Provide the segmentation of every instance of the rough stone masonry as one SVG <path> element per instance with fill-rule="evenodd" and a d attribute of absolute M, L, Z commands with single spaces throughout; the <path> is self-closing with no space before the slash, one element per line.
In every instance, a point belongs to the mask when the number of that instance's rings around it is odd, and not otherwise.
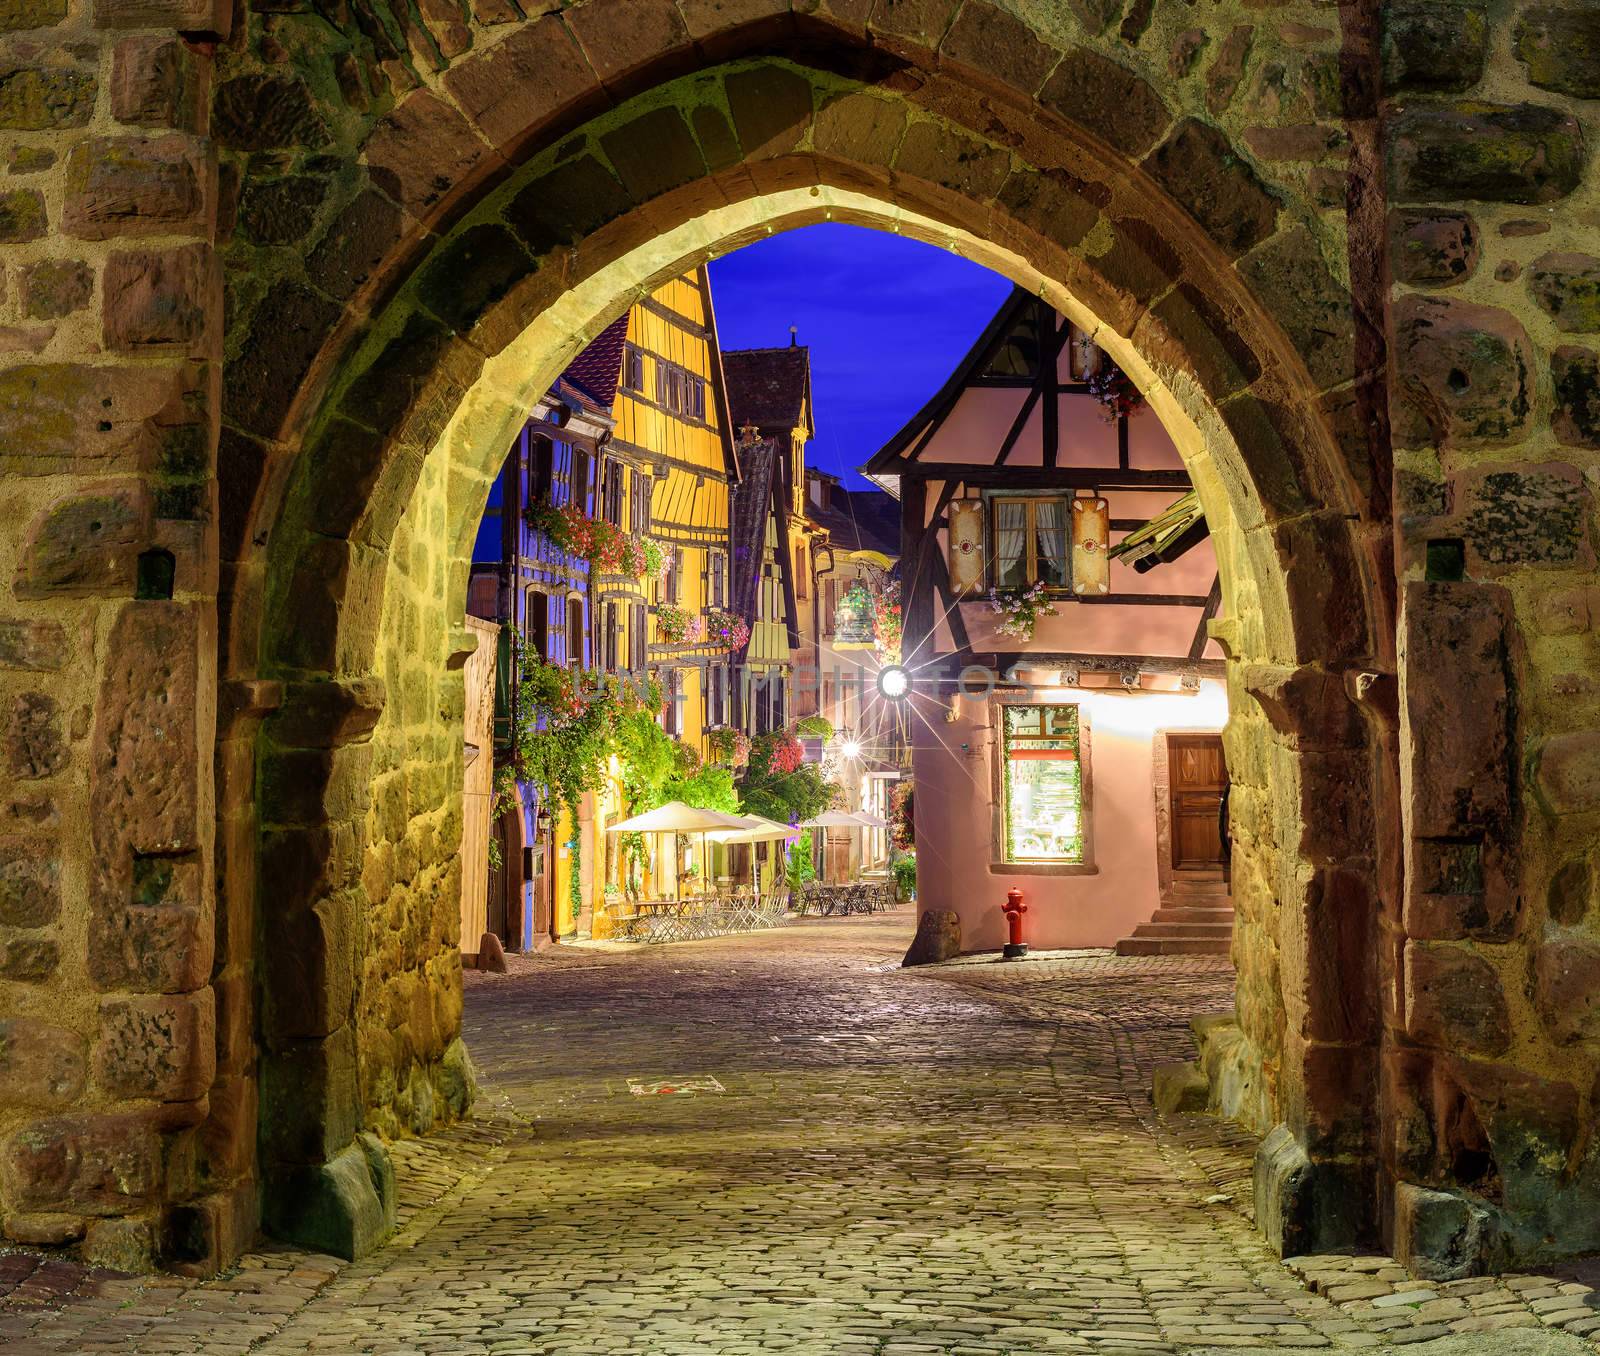
<path fill-rule="evenodd" d="M 388 1140 L 459 1117 L 469 1098 L 450 892 L 460 828 L 461 611 L 467 545 L 510 420 L 637 283 L 767 228 L 834 216 L 953 242 L 1092 318 L 1187 439 L 1227 584 L 1216 636 L 1230 653 L 1238 1033 L 1226 1042 L 1230 1111 L 1269 1137 L 1257 1170 L 1258 1223 L 1289 1252 L 1385 1243 L 1418 1271 L 1464 1273 L 1596 1247 L 1600 765 L 1594 486 L 1600 467 L 1600 259 L 1593 256 L 1600 6 L 1516 3 L 1091 0 L 0 0 L 0 1163 L 0 1230 L 120 1266 L 214 1270 L 268 1231 L 351 1256 L 378 1245 L 394 1216 Z"/>

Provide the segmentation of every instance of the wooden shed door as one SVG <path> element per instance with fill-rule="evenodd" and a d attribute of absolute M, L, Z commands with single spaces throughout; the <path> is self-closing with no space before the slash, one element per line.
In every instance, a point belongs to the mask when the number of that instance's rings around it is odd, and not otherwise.
<path fill-rule="evenodd" d="M 1175 869 L 1220 868 L 1223 859 L 1219 819 L 1220 800 L 1228 779 L 1219 735 L 1168 735 L 1173 863 Z"/>

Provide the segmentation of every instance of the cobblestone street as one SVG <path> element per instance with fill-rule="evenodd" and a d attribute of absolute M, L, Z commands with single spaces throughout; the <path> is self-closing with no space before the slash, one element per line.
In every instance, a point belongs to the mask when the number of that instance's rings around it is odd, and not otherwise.
<path fill-rule="evenodd" d="M 911 972 L 897 968 L 911 919 L 901 914 L 803 922 L 775 933 L 663 948 L 582 947 L 513 962 L 509 976 L 468 975 L 467 1036 L 485 1086 L 474 1120 L 430 1141 L 398 1145 L 402 1230 L 383 1252 L 353 1265 L 293 1251 L 262 1251 L 213 1282 L 102 1276 L 20 1255 L 0 1256 L 0 1349 L 10 1352 L 716 1353 L 1139 1352 L 1382 1348 L 1400 1344 L 1439 1355 L 1583 1352 L 1600 1316 L 1587 1285 L 1568 1276 L 1414 1284 L 1383 1258 L 1313 1259 L 1296 1268 L 1276 1261 L 1245 1217 L 1251 1143 L 1207 1118 L 1163 1121 L 1146 1097 L 1151 1066 L 1188 1055 L 1187 1018 L 1230 1006 L 1230 971 L 1211 958 L 1121 959 L 1094 953 L 1003 966 L 982 960 Z"/>

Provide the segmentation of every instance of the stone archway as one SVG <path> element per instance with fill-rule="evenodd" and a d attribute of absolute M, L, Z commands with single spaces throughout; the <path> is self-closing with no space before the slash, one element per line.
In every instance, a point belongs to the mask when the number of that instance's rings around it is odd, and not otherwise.
<path fill-rule="evenodd" d="M 98 1256 L 215 1268 L 254 1232 L 260 1183 L 273 1228 L 356 1252 L 382 1231 L 383 1154 L 353 1143 L 365 1118 L 354 1014 L 374 991 L 362 948 L 375 746 L 406 701 L 450 700 L 447 684 L 397 694 L 381 664 L 383 611 L 414 605 L 423 577 L 449 582 L 450 539 L 483 491 L 483 463 L 433 455 L 453 428 L 491 457 L 502 417 L 644 279 L 704 251 L 829 209 L 952 239 L 1108 326 L 1172 419 L 1196 430 L 1197 479 L 1229 507 L 1234 706 L 1259 727 L 1230 758 L 1262 793 L 1237 811 L 1263 846 L 1241 932 L 1240 999 L 1267 1118 L 1284 1122 L 1260 1176 L 1261 1220 L 1285 1247 L 1317 1246 L 1377 1227 L 1408 1257 L 1425 1237 L 1468 1265 L 1592 1246 L 1588 1224 L 1551 1214 L 1551 1191 L 1590 1201 L 1594 978 L 1595 709 L 1579 679 L 1590 642 L 1596 354 L 1569 337 L 1593 327 L 1567 305 L 1587 266 L 1529 207 L 1586 200 L 1581 149 L 1595 85 L 1561 11 L 1477 12 L 1442 44 L 1428 11 L 1284 10 L 1270 32 L 1244 7 L 1213 43 L 1178 1 L 1082 7 L 982 0 L 592 0 L 526 19 L 515 4 L 355 0 L 344 23 L 292 2 L 240 19 L 224 0 L 105 5 L 42 0 L 0 18 L 0 35 L 55 93 L 32 106 L 0 202 L 0 248 L 16 279 L 0 407 L 17 425 L 7 505 L 24 530 L 0 555 L 11 583 L 0 647 L 15 791 L 5 798 L 3 983 L 18 1015 L 12 1048 L 56 1052 L 69 1077 L 20 1072 L 0 1119 L 0 1188 L 11 1238 L 74 1241 Z M 449 840 L 450 810 L 429 777 L 386 767 L 381 811 Z M 453 1031 L 448 966 L 410 987 L 436 1038 Z M 1461 1126 L 1489 1144 L 1490 1177 L 1460 1178 Z M 490 370 L 528 334 L 542 335 L 512 380 Z M 435 1039 L 426 1081 L 438 1093 L 458 1082 Z M 1485 221 L 1507 256 L 1492 278 L 1478 264 Z M 424 673 L 451 658 L 450 632 L 434 626 Z M 1529 302 L 1497 291 L 1528 268 Z M 1404 359 L 1391 399 L 1386 341 Z M 1389 316 L 1391 275 L 1409 290 Z"/>
<path fill-rule="evenodd" d="M 1299 953 L 1279 951 L 1286 910 L 1316 912 L 1331 870 L 1377 895 L 1371 827 L 1353 819 L 1313 839 L 1308 808 L 1375 797 L 1380 754 L 1341 687 L 1343 670 L 1393 669 L 1381 651 L 1385 532 L 1332 437 L 1324 390 L 1349 385 L 1358 360 L 1354 309 L 1304 225 L 1279 230 L 1277 202 L 1212 129 L 1155 112 L 1138 145 L 1118 152 L 1060 115 L 986 102 L 981 121 L 960 78 L 835 35 L 828 66 L 793 56 L 732 59 L 660 82 L 548 143 L 520 136 L 521 160 L 498 182 L 468 190 L 423 257 L 407 261 L 365 334 L 325 349 L 328 397 L 314 410 L 303 392 L 275 414 L 280 442 L 304 441 L 288 472 L 262 573 L 263 664 L 285 680 L 283 703 L 262 726 L 260 782 L 297 788 L 290 812 L 263 798 L 263 843 L 322 868 L 264 921 L 295 936 L 292 974 L 264 973 L 263 1169 L 270 1224 L 291 1236 L 356 1250 L 383 1218 L 365 1188 L 367 1150 L 335 1143 L 354 1123 L 393 1126 L 396 1096 L 451 1074 L 452 978 L 425 947 L 375 963 L 371 917 L 406 935 L 449 876 L 447 851 L 396 875 L 392 862 L 451 842 L 450 755 L 427 756 L 427 717 L 454 709 L 449 660 L 460 554 L 509 431 L 566 359 L 651 280 L 762 232 L 830 217 L 914 233 L 964 250 L 1073 312 L 1148 383 L 1161 415 L 1177 429 L 1224 532 L 1237 686 L 1274 694 L 1277 731 L 1257 713 L 1235 722 L 1247 787 L 1244 817 L 1261 850 L 1251 858 L 1240 950 L 1254 1113 L 1264 1130 L 1289 1117 L 1269 1186 L 1286 1197 L 1272 1225 L 1291 1248 L 1351 1241 L 1374 1215 L 1374 1146 L 1364 1138 L 1375 1093 L 1376 1024 L 1323 1023 L 1330 996 L 1316 985 L 1372 984 L 1342 962 L 1371 948 L 1367 936 L 1330 954 L 1329 929 L 1367 930 L 1371 911 L 1293 924 Z M 1291 286 L 1312 277 L 1319 310 L 1307 356 L 1284 329 L 1306 319 L 1255 294 Z M 1173 200 L 1189 181 L 1221 195 L 1205 231 Z M 395 1011 L 420 1013 L 430 1036 L 396 1049 Z M 1119 78 L 1091 52 L 1066 57 L 1082 82 Z M 1357 1068 L 1356 1085 L 1306 1080 L 1314 1061 Z M 264 352 L 279 328 L 269 293 L 260 349 L 246 336 L 241 356 Z M 348 985 L 328 982 L 353 947 L 365 960 Z M 1336 1216 L 1316 1203 L 1339 1194 L 1368 1204 Z M 340 860 L 328 827 L 339 822 L 358 860 Z M 1157 156 L 1161 175 L 1133 172 L 1132 150 Z M 1154 98 L 1123 80 L 1124 99 Z M 1328 589 L 1330 564 L 1347 585 Z"/>

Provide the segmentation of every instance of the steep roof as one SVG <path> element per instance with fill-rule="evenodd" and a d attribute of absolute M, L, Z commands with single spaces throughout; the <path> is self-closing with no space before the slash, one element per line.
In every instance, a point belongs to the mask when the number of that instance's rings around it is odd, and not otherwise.
<path fill-rule="evenodd" d="M 829 503 L 827 507 L 820 506 L 808 496 L 805 506 L 808 521 L 827 530 L 831 541 L 842 549 L 874 551 L 894 559 L 899 557 L 901 521 L 899 502 L 881 490 L 846 490 L 835 484 L 829 487 Z"/>
<path fill-rule="evenodd" d="M 620 379 L 622 354 L 628 328 L 628 314 L 624 314 L 607 327 L 575 358 L 562 375 L 561 381 L 575 388 L 597 408 L 610 413 Z"/>
<path fill-rule="evenodd" d="M 803 429 L 809 438 L 811 430 L 807 416 L 810 391 L 809 349 L 805 346 L 792 345 L 778 348 L 723 351 L 723 366 L 728 388 L 730 411 L 735 431 L 749 423 L 763 429 Z"/>

